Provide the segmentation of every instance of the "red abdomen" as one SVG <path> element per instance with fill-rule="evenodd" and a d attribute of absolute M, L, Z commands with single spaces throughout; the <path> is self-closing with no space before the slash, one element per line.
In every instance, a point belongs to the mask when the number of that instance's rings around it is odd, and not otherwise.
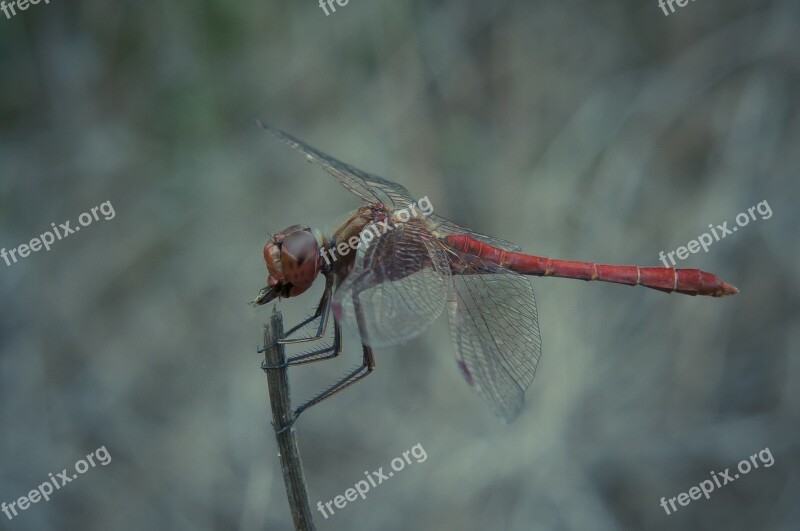
<path fill-rule="evenodd" d="M 500 249 L 466 235 L 450 235 L 444 238 L 445 242 L 457 250 L 471 254 L 515 272 L 526 275 L 547 276 L 579 279 L 589 281 L 594 280 L 632 285 L 640 285 L 666 292 L 676 292 L 691 295 L 706 295 L 718 297 L 738 293 L 738 288 L 726 283 L 713 274 L 698 269 L 657 267 L 641 267 L 633 265 L 611 265 L 589 262 L 553 259 Z"/>

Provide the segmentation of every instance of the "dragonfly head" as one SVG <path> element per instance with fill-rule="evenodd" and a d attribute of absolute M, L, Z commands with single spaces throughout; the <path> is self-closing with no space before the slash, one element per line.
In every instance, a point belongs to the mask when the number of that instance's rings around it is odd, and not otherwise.
<path fill-rule="evenodd" d="M 299 295 L 307 290 L 313 283 L 320 271 L 320 256 L 319 243 L 309 227 L 301 225 L 293 225 L 273 235 L 267 242 L 264 247 L 263 253 L 268 271 L 268 285 L 262 289 L 254 303 L 260 305 L 265 304 L 279 297 L 291 297 Z"/>

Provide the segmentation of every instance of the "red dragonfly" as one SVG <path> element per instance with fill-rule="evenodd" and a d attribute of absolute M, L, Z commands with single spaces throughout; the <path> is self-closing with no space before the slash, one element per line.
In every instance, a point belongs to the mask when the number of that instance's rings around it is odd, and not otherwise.
<path fill-rule="evenodd" d="M 319 318 L 316 333 L 310 337 L 286 338 L 279 342 L 289 344 L 322 340 L 332 311 L 334 335 L 332 344 L 288 358 L 287 365 L 303 364 L 337 357 L 341 351 L 342 326 L 360 336 L 364 360 L 355 370 L 295 410 L 293 422 L 303 411 L 367 376 L 376 367 L 372 348 L 400 344 L 424 332 L 447 307 L 458 367 L 467 382 L 493 412 L 511 422 L 522 410 L 525 391 L 532 382 L 541 353 L 541 340 L 533 290 L 528 276 L 549 276 L 639 285 L 667 292 L 720 297 L 737 293 L 738 289 L 707 272 L 695 269 L 598 264 L 591 262 L 552 259 L 523 253 L 515 244 L 469 230 L 432 212 L 422 212 L 405 187 L 341 162 L 282 131 L 259 122 L 260 126 L 296 150 L 365 202 L 329 235 L 299 224 L 286 228 L 270 238 L 263 249 L 269 281 L 252 303 L 260 306 L 277 298 L 298 296 L 309 288 L 320 273 L 325 279 L 325 289 L 314 314 L 285 333 L 287 337 Z"/>

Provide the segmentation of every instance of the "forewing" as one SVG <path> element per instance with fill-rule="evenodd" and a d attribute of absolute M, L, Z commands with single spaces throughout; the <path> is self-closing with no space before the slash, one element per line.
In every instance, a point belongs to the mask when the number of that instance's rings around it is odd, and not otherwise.
<path fill-rule="evenodd" d="M 475 239 L 504 250 L 515 251 L 521 251 L 520 247 L 513 243 L 505 240 L 479 233 L 461 226 L 451 220 L 432 213 L 429 217 L 432 224 L 436 226 L 437 236 L 442 238 L 448 235 L 456 235 L 465 234 L 470 236 Z"/>
<path fill-rule="evenodd" d="M 259 126 L 272 134 L 297 151 L 305 155 L 308 161 L 318 166 L 341 183 L 344 187 L 367 202 L 380 202 L 390 209 L 397 209 L 404 208 L 414 203 L 407 189 L 403 186 L 373 174 L 358 169 L 314 148 L 289 134 L 258 121 Z"/>
<path fill-rule="evenodd" d="M 457 363 L 467 381 L 494 413 L 510 422 L 516 418 L 523 407 L 525 391 L 533 380 L 541 351 L 541 339 L 538 326 L 538 318 L 531 281 L 527 278 L 511 272 L 492 274 L 454 275 L 455 288 L 454 299 L 448 303 L 451 333 L 456 349 Z"/>
<path fill-rule="evenodd" d="M 353 269 L 336 291 L 334 297 L 334 314 L 346 328 L 358 334 L 364 343 L 376 347 L 399 344 L 419 335 L 441 314 L 447 302 L 452 283 L 447 255 L 439 241 L 429 233 L 422 221 L 413 219 L 406 223 L 399 224 L 384 234 L 377 236 L 383 230 L 376 224 L 370 224 L 361 232 L 362 242 L 373 236 L 370 242 L 359 246 Z M 363 317 L 361 328 L 358 323 L 359 309 Z"/>
<path fill-rule="evenodd" d="M 306 156 L 307 160 L 321 168 L 338 181 L 347 189 L 365 201 L 383 203 L 389 210 L 405 208 L 416 203 L 405 187 L 374 174 L 368 173 L 341 161 L 309 145 L 287 133 L 259 121 L 259 126 L 272 134 L 297 151 Z M 467 234 L 478 240 L 505 250 L 520 251 L 520 247 L 511 242 L 479 233 L 463 227 L 454 222 L 436 214 L 432 214 L 428 217 L 441 233 L 441 237 L 453 234 Z"/>

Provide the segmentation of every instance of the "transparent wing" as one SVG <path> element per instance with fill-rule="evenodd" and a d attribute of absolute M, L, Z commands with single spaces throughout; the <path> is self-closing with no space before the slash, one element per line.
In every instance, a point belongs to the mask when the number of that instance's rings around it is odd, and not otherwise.
<path fill-rule="evenodd" d="M 404 208 L 416 203 L 405 187 L 376 175 L 358 169 L 314 148 L 289 134 L 259 121 L 259 126 L 272 134 L 297 151 L 305 155 L 308 161 L 318 166 L 340 182 L 347 189 L 365 201 L 370 202 L 380 202 L 390 210 Z M 454 222 L 436 214 L 432 214 L 428 217 L 441 233 L 441 237 L 453 234 L 468 234 L 476 239 L 505 250 L 520 251 L 520 247 L 511 242 L 479 233 L 463 227 Z"/>
<path fill-rule="evenodd" d="M 525 391 L 533 380 L 541 351 L 541 338 L 538 326 L 538 318 L 532 286 L 528 278 L 503 270 L 494 274 L 457 275 L 453 277 L 455 288 L 454 298 L 448 304 L 451 334 L 456 347 L 457 363 L 464 377 L 494 413 L 510 422 L 516 418 L 523 407 Z"/>
<path fill-rule="evenodd" d="M 436 228 L 437 236 L 442 238 L 448 235 L 466 234 L 475 239 L 499 248 L 504 250 L 515 251 L 521 251 L 520 247 L 513 243 L 505 240 L 479 233 L 461 226 L 451 220 L 432 213 L 429 217 L 430 221 Z"/>
<path fill-rule="evenodd" d="M 380 202 L 389 209 L 398 209 L 406 207 L 414 202 L 407 189 L 403 186 L 373 174 L 358 169 L 312 147 L 291 135 L 259 121 L 258 125 L 278 138 L 297 151 L 305 155 L 308 161 L 318 166 L 340 182 L 347 189 L 367 202 Z"/>
<path fill-rule="evenodd" d="M 334 297 L 334 311 L 337 319 L 349 330 L 359 334 L 356 306 L 359 306 L 364 319 L 361 338 L 364 343 L 376 347 L 400 344 L 422 333 L 442 312 L 447 302 L 452 283 L 447 255 L 441 243 L 428 231 L 423 222 L 412 219 L 381 235 L 381 228 L 375 224 L 368 225 L 362 232 L 362 243 L 358 249 L 353 269 L 336 291 Z"/>

